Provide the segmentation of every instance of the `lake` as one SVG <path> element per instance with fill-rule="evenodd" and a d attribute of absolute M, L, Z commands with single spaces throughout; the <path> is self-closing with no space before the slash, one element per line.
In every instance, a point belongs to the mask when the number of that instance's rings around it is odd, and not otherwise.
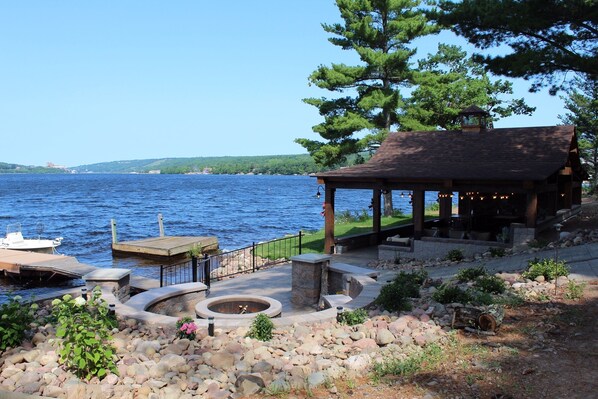
<path fill-rule="evenodd" d="M 116 219 L 119 242 L 158 236 L 158 212 L 163 215 L 165 234 L 176 236 L 217 236 L 221 249 L 230 250 L 301 231 L 311 231 L 323 228 L 324 220 L 321 214 L 323 200 L 315 197 L 318 186 L 315 178 L 306 176 L 229 175 L 162 175 L 140 174 L 73 174 L 63 175 L 8 174 L 0 176 L 0 228 L 3 234 L 7 224 L 21 223 L 24 238 L 34 238 L 40 233 L 45 238 L 64 237 L 59 253 L 74 256 L 81 262 L 100 267 L 132 268 L 134 274 L 155 278 L 159 275 L 159 263 L 136 258 L 112 258 L 110 219 Z M 371 192 L 366 190 L 336 190 L 336 212 L 367 210 L 371 200 Z M 40 287 L 30 282 L 15 282 L 5 278 L 0 280 L 0 302 L 9 290 L 24 294 L 43 293 L 55 288 Z M 411 213 L 408 199 L 394 195 L 395 208 Z M 427 203 L 435 200 L 434 193 L 428 193 Z M 67 284 L 81 285 L 82 281 L 73 281 Z"/>

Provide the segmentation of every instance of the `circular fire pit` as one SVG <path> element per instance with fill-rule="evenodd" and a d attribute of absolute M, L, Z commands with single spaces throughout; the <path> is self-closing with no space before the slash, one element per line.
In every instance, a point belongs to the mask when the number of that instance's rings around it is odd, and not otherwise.
<path fill-rule="evenodd" d="M 263 313 L 270 317 L 280 317 L 282 310 L 282 304 L 278 301 L 272 298 L 262 296 L 248 295 L 225 295 L 204 300 L 198 303 L 195 308 L 196 315 L 200 318 L 206 319 L 211 316 L 217 319 L 241 319 L 254 318 L 257 313 Z"/>

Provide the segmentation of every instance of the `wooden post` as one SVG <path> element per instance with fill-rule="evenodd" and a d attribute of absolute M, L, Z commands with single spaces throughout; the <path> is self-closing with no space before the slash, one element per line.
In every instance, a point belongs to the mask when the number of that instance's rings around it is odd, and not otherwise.
<path fill-rule="evenodd" d="M 164 237 L 164 231 L 163 220 L 163 216 L 160 212 L 158 215 L 159 233 L 159 235 L 160 237 Z"/>
<path fill-rule="evenodd" d="M 335 189 L 325 186 L 325 202 L 324 206 L 325 218 L 325 233 L 324 254 L 332 254 L 334 251 L 335 242 L 334 244 L 334 203 Z"/>
<path fill-rule="evenodd" d="M 373 189 L 373 199 L 372 203 L 373 213 L 373 222 L 374 242 L 371 243 L 371 245 L 377 245 L 380 240 L 381 224 L 381 190 L 377 189 Z"/>
<path fill-rule="evenodd" d="M 537 212 L 537 199 L 538 197 L 536 192 L 531 192 L 527 194 L 526 220 L 526 227 L 531 228 L 536 228 Z"/>
<path fill-rule="evenodd" d="M 425 206 L 424 208 L 425 190 L 414 190 L 412 200 L 413 217 L 414 233 L 414 238 L 419 240 L 423 236 L 424 222 L 424 218 Z"/>
<path fill-rule="evenodd" d="M 117 236 L 116 222 L 115 219 L 111 219 L 111 223 L 112 239 L 112 243 L 114 244 L 118 243 Z"/>

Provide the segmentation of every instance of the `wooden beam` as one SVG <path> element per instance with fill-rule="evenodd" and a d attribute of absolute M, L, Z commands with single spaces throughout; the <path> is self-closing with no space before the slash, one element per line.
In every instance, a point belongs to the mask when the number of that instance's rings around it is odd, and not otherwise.
<path fill-rule="evenodd" d="M 415 239 L 419 239 L 423 236 L 424 222 L 424 218 L 425 206 L 424 208 L 425 191 L 421 190 L 417 190 L 413 192 L 412 203 L 413 201 L 412 207 L 413 211 L 414 237 Z"/>
<path fill-rule="evenodd" d="M 335 189 L 325 185 L 325 201 L 324 205 L 325 219 L 325 233 L 324 254 L 330 254 L 334 253 L 335 240 L 334 233 L 334 224 L 335 220 L 334 213 Z"/>
<path fill-rule="evenodd" d="M 526 220 L 526 227 L 531 228 L 536 228 L 537 212 L 537 206 L 538 198 L 537 193 L 533 192 L 527 194 Z"/>

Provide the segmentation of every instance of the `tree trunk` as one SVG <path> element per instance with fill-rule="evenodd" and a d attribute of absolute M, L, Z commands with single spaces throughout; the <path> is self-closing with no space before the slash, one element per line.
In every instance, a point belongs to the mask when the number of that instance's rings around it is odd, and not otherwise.
<path fill-rule="evenodd" d="M 392 191 L 390 191 L 390 190 L 383 194 L 384 200 L 384 206 L 383 215 L 386 216 L 392 216 L 393 212 L 393 208 Z"/>

